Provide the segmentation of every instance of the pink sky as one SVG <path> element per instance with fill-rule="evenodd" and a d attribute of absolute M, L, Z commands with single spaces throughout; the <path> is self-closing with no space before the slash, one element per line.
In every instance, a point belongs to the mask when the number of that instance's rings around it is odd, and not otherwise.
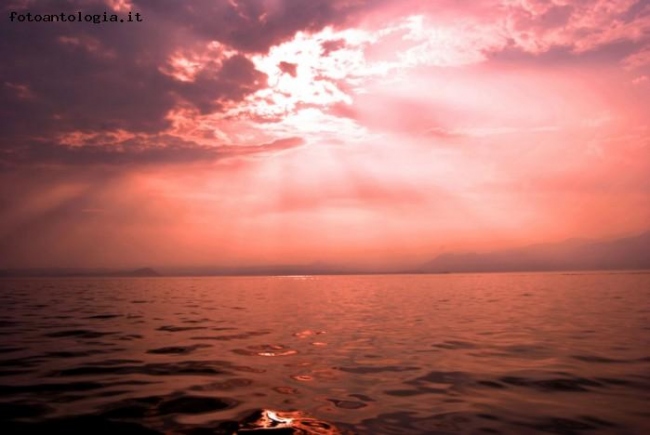
<path fill-rule="evenodd" d="M 209 1 L 160 3 L 145 1 L 73 1 L 69 11 L 138 11 L 145 21 L 125 24 L 5 23 L 0 30 L 0 51 L 9 62 L 0 68 L 0 239 L 1 267 L 87 266 L 92 267 L 281 264 L 317 262 L 402 265 L 424 262 L 447 250 L 486 250 L 579 237 L 602 238 L 634 234 L 649 229 L 650 210 L 650 5 L 642 1 L 611 0 L 393 1 Z M 2 6 L 5 11 L 49 13 L 61 3 L 17 1 Z"/>

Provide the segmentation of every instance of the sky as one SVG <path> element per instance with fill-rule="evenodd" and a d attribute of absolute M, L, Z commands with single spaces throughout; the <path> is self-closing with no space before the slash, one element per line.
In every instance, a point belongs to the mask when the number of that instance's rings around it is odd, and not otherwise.
<path fill-rule="evenodd" d="M 103 267 L 294 264 L 324 263 L 395 266 L 417 263 L 451 251 L 486 251 L 577 237 L 604 238 L 638 234 L 650 227 L 650 2 L 629 0 L 194 0 L 11 0 L 1 2 L 0 44 L 0 267 Z M 115 14 L 125 22 L 28 22 L 26 14 Z M 127 13 L 140 13 L 141 22 L 126 21 Z"/>

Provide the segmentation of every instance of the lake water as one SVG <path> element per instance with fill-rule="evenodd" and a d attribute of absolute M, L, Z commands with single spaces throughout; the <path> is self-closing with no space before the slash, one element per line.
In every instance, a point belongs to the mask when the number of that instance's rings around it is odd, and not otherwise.
<path fill-rule="evenodd" d="M 650 434 L 650 273 L 539 273 L 529 274 L 163 278 L 0 279 L 0 433 L 119 433 L 273 433 L 337 434 L 574 433 Z"/>

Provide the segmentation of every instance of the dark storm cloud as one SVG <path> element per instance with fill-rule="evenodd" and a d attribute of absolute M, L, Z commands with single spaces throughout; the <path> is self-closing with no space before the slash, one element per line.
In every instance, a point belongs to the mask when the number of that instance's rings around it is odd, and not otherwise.
<path fill-rule="evenodd" d="M 167 135 L 159 135 L 146 138 L 140 137 L 110 144 L 103 142 L 96 145 L 92 144 L 93 139 L 87 140 L 88 144 L 84 146 L 64 146 L 54 143 L 31 143 L 16 149 L 10 158 L 0 156 L 0 168 L 10 169 L 17 164 L 35 162 L 80 166 L 96 165 L 111 166 L 159 164 L 180 164 L 201 161 L 212 161 L 225 158 L 257 154 L 272 153 L 304 145 L 304 140 L 297 137 L 286 138 L 267 143 L 255 145 L 229 145 L 211 146 L 198 144 Z"/>
<path fill-rule="evenodd" d="M 0 29 L 0 51 L 2 58 L 7 60 L 0 69 L 2 108 L 2 130 L 16 135 L 33 134 L 46 135 L 50 132 L 72 130 L 97 130 L 121 128 L 137 131 L 157 132 L 166 125 L 164 115 L 174 102 L 170 91 L 173 87 L 173 80 L 158 72 L 158 66 L 164 63 L 172 38 L 152 23 L 106 23 L 99 25 L 88 23 L 48 23 L 6 22 Z M 62 1 L 44 1 L 29 4 L 27 11 L 34 13 L 72 13 L 78 11 L 90 14 L 101 13 L 108 8 L 101 2 Z M 7 85 L 11 83 L 26 87 L 34 97 L 29 99 L 22 98 Z M 9 16 L 9 7 L 5 6 L 2 14 Z"/>
<path fill-rule="evenodd" d="M 241 51 L 262 53 L 267 51 L 269 47 L 289 39 L 298 31 L 317 31 L 328 25 L 342 24 L 364 12 L 377 7 L 386 2 L 385 0 L 237 0 L 230 1 L 198 0 L 188 2 L 182 2 L 175 0 L 140 0 L 133 3 L 145 10 L 155 10 L 158 16 L 204 39 L 221 41 Z"/>
<path fill-rule="evenodd" d="M 341 23 L 373 2 L 276 0 L 219 1 L 133 0 L 133 11 L 141 14 L 143 21 L 127 23 L 31 22 L 9 22 L 10 12 L 41 14 L 77 13 L 94 14 L 113 13 L 106 2 L 98 0 L 44 1 L 3 3 L 0 7 L 5 22 L 0 27 L 0 130 L 1 157 L 6 161 L 14 156 L 51 157 L 58 152 L 67 157 L 71 151 L 41 144 L 51 143 L 53 137 L 72 131 L 95 132 L 122 130 L 153 135 L 161 133 L 170 125 L 167 115 L 171 109 L 181 104 L 194 106 L 203 114 L 218 111 L 228 102 L 235 102 L 266 85 L 266 76 L 255 69 L 246 54 L 264 52 L 271 46 L 292 37 L 298 30 L 316 30 L 330 24 Z M 200 71 L 192 81 L 180 81 L 162 71 L 172 54 L 180 50 L 204 46 L 211 41 L 218 41 L 240 53 Z M 198 146 L 197 155 L 205 152 Z"/>
<path fill-rule="evenodd" d="M 171 88 L 173 93 L 197 107 L 202 114 L 206 114 L 222 110 L 222 104 L 227 101 L 238 101 L 263 86 L 266 79 L 266 75 L 256 70 L 253 63 L 243 55 L 236 55 L 225 60 L 220 69 L 216 70 L 207 69 L 198 74 L 193 82 L 177 82 Z"/>

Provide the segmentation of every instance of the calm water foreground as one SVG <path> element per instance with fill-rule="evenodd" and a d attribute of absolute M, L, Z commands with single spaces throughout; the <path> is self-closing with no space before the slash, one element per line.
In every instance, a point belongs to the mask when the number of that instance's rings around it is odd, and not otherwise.
<path fill-rule="evenodd" d="M 253 432 L 323 434 L 587 433 L 650 434 L 650 273 L 556 273 L 552 274 L 473 274 L 463 275 L 212 278 L 0 279 L 0 433 L 137 433 L 227 434 Z"/>

